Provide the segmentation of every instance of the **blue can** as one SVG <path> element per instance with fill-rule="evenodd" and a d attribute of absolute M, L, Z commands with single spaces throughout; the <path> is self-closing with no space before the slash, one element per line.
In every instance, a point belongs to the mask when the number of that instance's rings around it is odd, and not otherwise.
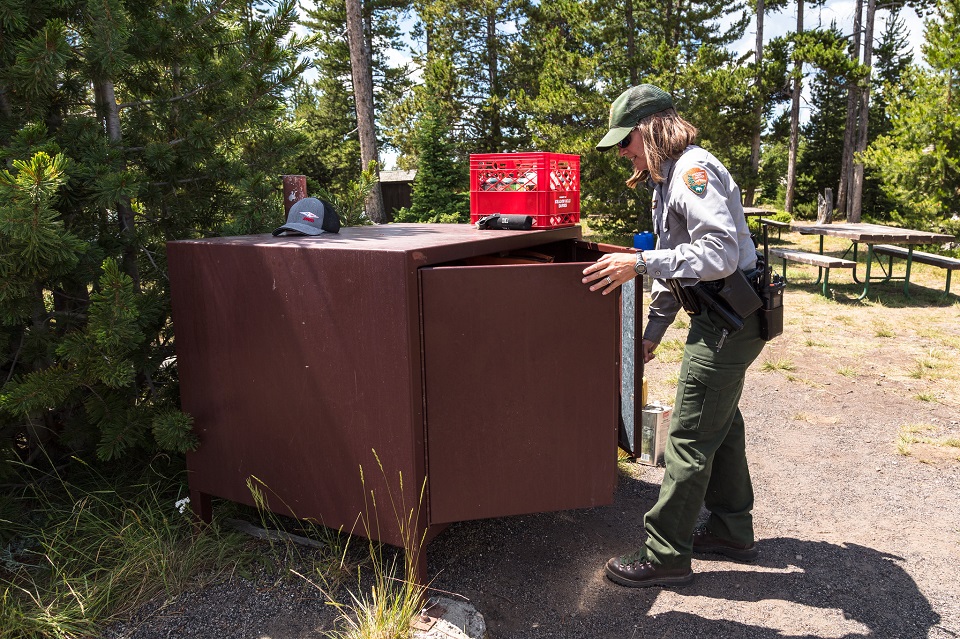
<path fill-rule="evenodd" d="M 655 242 L 654 235 L 650 232 L 642 232 L 633 235 L 633 244 L 634 248 L 642 250 L 653 250 L 655 247 Z"/>

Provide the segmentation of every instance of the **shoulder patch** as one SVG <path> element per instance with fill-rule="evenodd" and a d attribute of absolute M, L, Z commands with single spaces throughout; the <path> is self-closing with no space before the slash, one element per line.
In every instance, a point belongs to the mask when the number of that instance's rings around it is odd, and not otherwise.
<path fill-rule="evenodd" d="M 708 183 L 708 176 L 706 171 L 702 168 L 698 167 L 694 167 L 686 171 L 683 175 L 684 184 L 693 192 L 698 195 L 703 194 Z"/>

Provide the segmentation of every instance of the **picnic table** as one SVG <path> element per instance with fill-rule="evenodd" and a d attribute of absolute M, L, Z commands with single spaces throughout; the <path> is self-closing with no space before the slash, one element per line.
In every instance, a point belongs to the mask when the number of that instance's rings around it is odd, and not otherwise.
<path fill-rule="evenodd" d="M 804 235 L 820 235 L 819 254 L 823 254 L 825 236 L 832 236 L 851 240 L 851 246 L 843 253 L 843 258 L 852 252 L 852 261 L 856 263 L 859 244 L 867 244 L 867 255 L 864 276 L 862 280 L 858 277 L 856 264 L 852 269 L 854 281 L 864 286 L 863 290 L 858 299 L 863 299 L 868 295 L 871 282 L 904 281 L 904 294 L 909 295 L 909 282 L 911 267 L 915 257 L 914 246 L 922 244 L 942 244 L 955 239 L 952 235 L 867 223 L 844 223 L 836 224 L 793 225 L 793 229 Z M 904 275 L 893 277 L 892 256 L 903 257 L 907 260 Z M 872 263 L 880 253 L 891 257 L 886 268 L 878 258 L 877 263 L 883 272 L 883 276 L 872 276 L 871 271 Z M 907 249 L 900 249 L 896 246 L 877 247 L 881 244 L 894 245 L 905 245 Z M 947 291 L 949 291 L 949 277 L 950 269 L 947 265 L 948 270 Z M 942 261 L 952 259 L 944 257 Z"/>
<path fill-rule="evenodd" d="M 761 207 L 745 206 L 743 208 L 745 217 L 749 227 L 752 219 L 757 218 L 758 230 L 762 230 L 764 224 L 769 223 L 769 226 L 777 227 L 778 237 L 782 228 L 789 228 L 789 224 L 785 223 L 775 222 L 772 220 L 766 220 L 763 216 L 776 214 L 775 210 Z"/>

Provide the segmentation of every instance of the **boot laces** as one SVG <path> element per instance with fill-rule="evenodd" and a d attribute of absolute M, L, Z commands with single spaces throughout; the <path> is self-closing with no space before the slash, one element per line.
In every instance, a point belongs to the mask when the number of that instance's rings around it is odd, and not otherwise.
<path fill-rule="evenodd" d="M 646 557 L 645 551 L 642 549 L 630 554 L 619 558 L 619 563 L 624 566 L 632 566 L 636 564 L 648 564 L 652 563 Z"/>

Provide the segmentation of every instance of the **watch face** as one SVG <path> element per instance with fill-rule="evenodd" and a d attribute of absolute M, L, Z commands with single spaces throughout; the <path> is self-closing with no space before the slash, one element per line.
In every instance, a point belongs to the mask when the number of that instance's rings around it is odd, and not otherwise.
<path fill-rule="evenodd" d="M 638 254 L 635 266 L 635 271 L 637 275 L 642 275 L 646 273 L 646 265 L 643 261 Z"/>

